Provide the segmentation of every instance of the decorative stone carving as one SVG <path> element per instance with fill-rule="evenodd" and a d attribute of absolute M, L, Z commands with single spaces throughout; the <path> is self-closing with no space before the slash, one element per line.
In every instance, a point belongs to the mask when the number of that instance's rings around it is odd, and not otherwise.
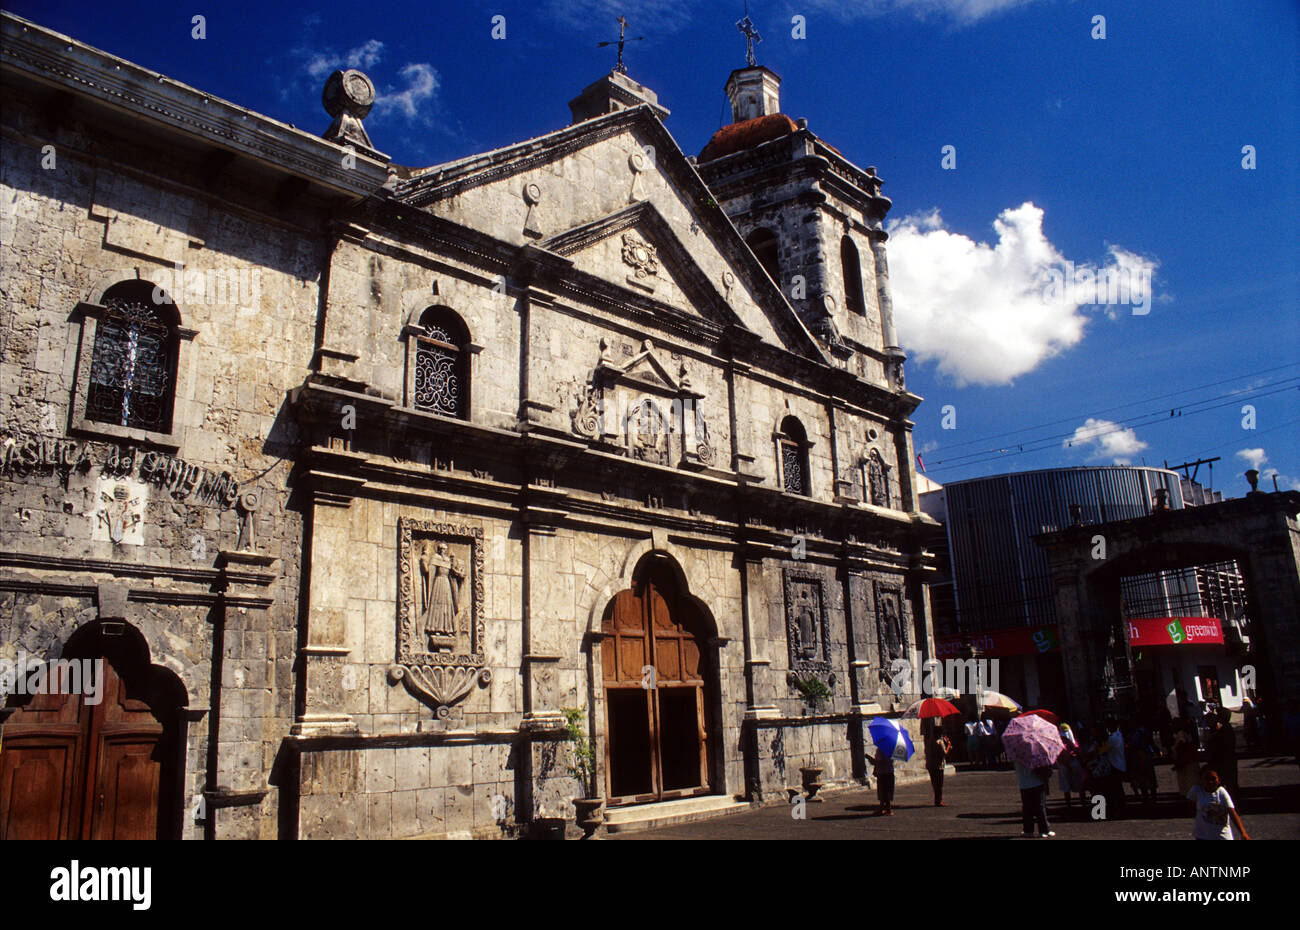
<path fill-rule="evenodd" d="M 593 385 L 584 385 L 576 390 L 576 406 L 570 413 L 573 431 L 584 438 L 593 439 L 600 435 L 601 415 L 598 390 Z"/>
<path fill-rule="evenodd" d="M 539 185 L 533 182 L 529 182 L 523 186 L 522 196 L 527 206 L 527 212 L 524 225 L 523 234 L 531 238 L 540 238 L 543 234 L 535 221 L 535 209 L 542 199 L 542 191 Z"/>
<path fill-rule="evenodd" d="M 716 462 L 716 451 L 713 445 L 707 419 L 698 404 L 695 409 L 696 417 L 696 455 L 700 463 L 706 466 L 713 466 Z"/>
<path fill-rule="evenodd" d="M 101 477 L 96 490 L 98 508 L 95 512 L 92 539 L 102 540 L 106 539 L 117 545 L 143 545 L 143 525 L 145 497 L 136 482 L 121 482 Z"/>
<path fill-rule="evenodd" d="M 880 662 L 881 671 L 889 668 L 892 661 L 906 658 L 908 648 L 907 633 L 902 611 L 901 591 L 899 587 L 876 582 L 875 596 Z"/>
<path fill-rule="evenodd" d="M 825 595 L 822 578 L 815 573 L 796 570 L 785 570 L 784 579 L 787 639 L 791 669 L 796 672 L 829 674 L 831 670 Z"/>
<path fill-rule="evenodd" d="M 634 269 L 635 277 L 640 283 L 646 283 L 645 279 L 657 277 L 659 270 L 659 262 L 656 248 L 634 231 L 629 231 L 622 234 L 622 261 Z"/>
<path fill-rule="evenodd" d="M 632 176 L 632 180 L 628 200 L 629 204 L 640 200 L 638 183 L 641 175 L 645 170 L 647 160 L 643 152 L 634 152 L 629 156 L 628 163 Z"/>
<path fill-rule="evenodd" d="M 476 683 L 484 687 L 492 679 L 483 654 L 484 618 L 483 531 L 478 527 L 418 520 L 402 516 L 399 521 L 399 590 L 396 661 L 388 676 L 394 684 L 401 680 L 413 695 L 433 707 L 439 718 L 448 717 L 449 706 L 468 695 Z"/>
<path fill-rule="evenodd" d="M 649 398 L 642 398 L 625 419 L 626 446 L 631 457 L 644 461 L 666 465 L 670 462 L 669 439 L 672 425 L 654 401 Z"/>
<path fill-rule="evenodd" d="M 240 518 L 238 539 L 236 546 L 236 550 L 247 552 L 255 551 L 257 547 L 255 515 L 259 505 L 259 494 L 254 490 L 241 493 L 238 504 L 238 509 Z"/>

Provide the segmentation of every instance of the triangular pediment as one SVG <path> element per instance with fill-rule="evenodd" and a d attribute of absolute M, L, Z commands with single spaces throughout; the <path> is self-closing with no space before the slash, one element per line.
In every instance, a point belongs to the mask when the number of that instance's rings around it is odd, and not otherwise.
<path fill-rule="evenodd" d="M 643 106 L 598 117 L 516 145 L 420 171 L 396 187 L 394 197 L 431 214 L 513 246 L 531 245 L 570 261 L 575 283 L 602 291 L 600 303 L 619 302 L 687 320 L 692 317 L 709 323 L 704 330 L 749 330 L 759 341 L 825 362 L 829 359 L 713 198 L 704 182 L 650 109 Z M 627 297 L 613 297 L 615 287 Z"/>
<path fill-rule="evenodd" d="M 602 344 L 602 354 L 596 370 L 597 377 L 607 382 L 616 381 L 633 383 L 654 388 L 667 395 L 698 396 L 692 389 L 688 372 L 680 365 L 675 368 L 664 361 L 651 340 L 646 339 L 642 343 L 639 351 L 629 357 L 617 359 Z"/>
<path fill-rule="evenodd" d="M 652 203 L 641 201 L 593 222 L 585 223 L 540 243 L 543 248 L 570 259 L 577 270 L 599 277 L 665 304 L 681 312 L 702 317 L 720 325 L 745 325 L 727 302 L 728 282 L 734 287 L 734 272 L 714 283 L 697 264 L 669 224 Z"/>

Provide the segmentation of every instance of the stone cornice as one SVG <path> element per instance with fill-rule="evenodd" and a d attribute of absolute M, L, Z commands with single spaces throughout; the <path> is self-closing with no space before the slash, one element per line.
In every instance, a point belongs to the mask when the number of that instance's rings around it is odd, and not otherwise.
<path fill-rule="evenodd" d="M 381 189 L 388 179 L 387 163 L 355 151 L 355 167 L 343 167 L 345 148 L 204 92 L 6 12 L 0 14 L 0 33 L 3 37 L 0 67 L 192 137 L 202 143 L 216 145 L 359 199 Z"/>

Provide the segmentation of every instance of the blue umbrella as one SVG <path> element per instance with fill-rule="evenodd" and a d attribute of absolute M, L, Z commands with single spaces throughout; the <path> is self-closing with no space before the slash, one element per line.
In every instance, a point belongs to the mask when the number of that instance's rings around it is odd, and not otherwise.
<path fill-rule="evenodd" d="M 875 746 L 892 758 L 899 761 L 905 761 L 913 755 L 915 750 L 909 734 L 895 719 L 876 717 L 868 725 L 868 730 Z"/>

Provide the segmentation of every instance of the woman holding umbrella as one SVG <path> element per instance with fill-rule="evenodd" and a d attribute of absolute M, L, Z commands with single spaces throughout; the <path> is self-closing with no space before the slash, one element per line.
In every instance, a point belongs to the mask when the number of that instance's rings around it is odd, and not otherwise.
<path fill-rule="evenodd" d="M 1023 837 L 1032 837 L 1035 825 L 1040 837 L 1056 836 L 1047 820 L 1046 809 L 1047 782 L 1053 766 L 1065 748 L 1056 726 L 1043 717 L 1036 715 L 1024 715 L 1011 720 L 1003 732 L 1002 739 L 1004 750 L 1014 764 L 1021 796 L 1023 820 Z"/>
<path fill-rule="evenodd" d="M 944 767 L 952 748 L 951 743 L 942 728 L 942 717 L 931 720 L 929 734 L 925 746 L 926 754 L 925 763 L 932 787 L 935 806 L 948 806 L 943 800 Z"/>
<path fill-rule="evenodd" d="M 868 725 L 868 730 L 876 750 L 873 760 L 873 773 L 877 779 L 878 808 L 875 814 L 893 816 L 893 802 L 895 783 L 894 760 L 905 761 L 914 754 L 914 748 L 909 735 L 896 720 L 877 716 Z"/>
<path fill-rule="evenodd" d="M 931 697 L 921 700 L 910 706 L 903 714 L 903 718 L 918 718 L 926 722 L 925 762 L 934 795 L 935 806 L 947 806 L 942 800 L 944 769 L 948 757 L 952 749 L 951 743 L 943 731 L 943 719 L 948 716 L 960 714 L 959 709 L 946 700 Z"/>

